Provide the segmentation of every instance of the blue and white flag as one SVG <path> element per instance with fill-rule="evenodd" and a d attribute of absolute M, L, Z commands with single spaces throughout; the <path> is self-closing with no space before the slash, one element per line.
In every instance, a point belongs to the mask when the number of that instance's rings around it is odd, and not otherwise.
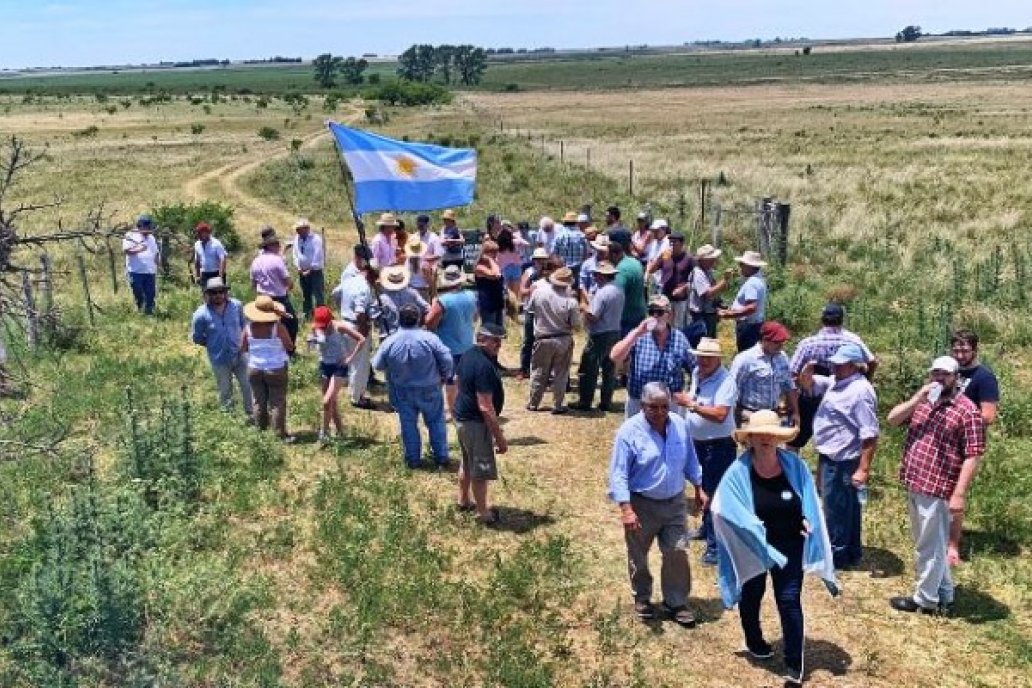
<path fill-rule="evenodd" d="M 379 211 L 422 211 L 469 204 L 473 201 L 476 173 L 476 150 L 451 148 L 428 144 L 403 142 L 370 132 L 348 128 L 330 120 L 327 125 L 337 142 L 354 180 L 356 211 L 360 213 Z"/>

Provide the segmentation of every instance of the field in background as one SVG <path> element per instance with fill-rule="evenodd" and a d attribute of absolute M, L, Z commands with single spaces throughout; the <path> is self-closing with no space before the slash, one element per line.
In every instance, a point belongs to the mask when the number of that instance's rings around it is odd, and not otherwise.
<path fill-rule="evenodd" d="M 52 685 L 70 675 L 81 685 L 280 685 L 703 686 L 780 685 L 777 676 L 734 655 L 740 643 L 736 614 L 720 611 L 712 571 L 695 565 L 695 600 L 705 621 L 694 631 L 643 627 L 630 617 L 620 526 L 604 498 L 606 461 L 617 418 L 542 417 L 522 411 L 525 387 L 509 384 L 506 431 L 513 443 L 496 495 L 510 528 L 500 533 L 479 530 L 449 510 L 453 476 L 403 472 L 393 417 L 347 411 L 351 439 L 329 453 L 310 444 L 316 409 L 311 359 L 296 366 L 291 393 L 291 426 L 302 433 L 302 444 L 287 449 L 218 414 L 204 354 L 186 341 L 186 323 L 198 297 L 182 280 L 163 284 L 157 321 L 140 320 L 129 311 L 127 290 L 111 294 L 105 256 L 87 256 L 95 296 L 103 310 L 96 328 L 86 328 L 73 273 L 63 279 L 58 301 L 78 334 L 61 351 L 31 359 L 14 343 L 32 384 L 29 405 L 0 401 L 0 439 L 44 437 L 69 422 L 74 429 L 68 454 L 0 462 L 4 528 L 0 537 L 0 676 L 8 686 Z M 822 302 L 830 295 L 848 302 L 852 323 L 885 361 L 877 379 L 883 408 L 914 387 L 948 324 L 973 324 L 986 339 L 986 353 L 1003 378 L 1005 401 L 986 464 L 970 501 L 969 561 L 960 570 L 956 619 L 924 619 L 891 614 L 885 598 L 911 588 L 911 554 L 901 493 L 894 478 L 901 436 L 892 431 L 879 451 L 866 527 L 870 570 L 844 574 L 845 597 L 830 601 L 819 584 L 807 584 L 808 663 L 815 686 L 1022 686 L 1032 667 L 1029 436 L 1032 396 L 1026 391 L 1032 339 L 1025 292 L 1032 196 L 1026 189 L 1030 96 L 1017 84 L 959 83 L 668 89 L 619 93 L 471 94 L 451 108 L 391 112 L 385 132 L 480 149 L 478 197 L 461 224 L 478 226 L 489 211 L 524 220 L 615 200 L 630 214 L 647 201 L 691 234 L 698 178 L 727 178 L 711 192 L 729 210 L 771 194 L 794 204 L 789 267 L 773 272 L 772 310 L 799 335 L 810 330 Z M 32 171 L 16 190 L 19 201 L 66 196 L 66 221 L 104 200 L 119 221 L 160 203 L 206 198 L 232 203 L 246 246 L 264 220 L 286 232 L 292 216 L 305 214 L 326 231 L 333 255 L 332 280 L 354 238 L 317 98 L 300 115 L 276 99 L 264 110 L 238 99 L 205 108 L 182 101 L 109 113 L 91 98 L 27 103 L 11 95 L 0 98 L 3 129 L 50 146 L 51 160 Z M 132 477 L 123 388 L 128 383 L 145 409 L 186 386 L 195 421 L 195 449 L 174 477 L 199 486 L 199 493 L 175 492 L 157 508 L 142 504 Z M 44 573 L 69 571 L 46 545 L 78 522 L 91 500 L 106 527 L 83 541 L 83 562 L 108 562 L 64 588 Z M 58 615 L 66 590 L 112 603 L 101 618 L 122 620 L 122 634 L 81 636 L 73 614 Z M 752 246 L 752 225 L 729 212 L 723 239 L 728 254 Z M 234 259 L 230 283 L 243 299 L 248 248 Z M 57 222 L 57 212 L 32 216 L 25 229 L 41 232 Z M 332 116 L 361 122 L 361 106 L 345 103 Z M 624 177 L 629 157 L 641 176 L 629 196 Z M 145 609 L 146 624 L 112 614 L 121 609 Z M 263 125 L 280 130 L 278 142 L 256 135 Z M 511 336 L 502 358 L 511 366 L 518 341 Z M 87 451 L 96 455 L 96 476 L 83 467 Z"/>

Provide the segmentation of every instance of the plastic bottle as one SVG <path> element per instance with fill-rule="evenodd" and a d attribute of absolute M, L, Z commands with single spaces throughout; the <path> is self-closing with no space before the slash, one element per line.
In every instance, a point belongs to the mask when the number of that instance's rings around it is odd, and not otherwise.
<path fill-rule="evenodd" d="M 868 501 L 869 495 L 869 489 L 866 483 L 857 488 L 857 500 L 861 507 L 866 507 Z"/>

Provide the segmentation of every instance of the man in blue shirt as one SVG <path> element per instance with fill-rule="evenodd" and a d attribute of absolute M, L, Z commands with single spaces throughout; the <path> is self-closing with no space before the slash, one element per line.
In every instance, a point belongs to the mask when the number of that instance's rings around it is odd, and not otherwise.
<path fill-rule="evenodd" d="M 209 280 L 214 277 L 220 277 L 225 283 L 227 264 L 227 253 L 222 243 L 216 238 L 212 237 L 212 228 L 207 222 L 200 222 L 195 226 L 195 231 L 198 238 L 194 245 L 194 256 L 192 267 L 196 283 L 204 290 Z"/>
<path fill-rule="evenodd" d="M 701 489 L 702 474 L 686 422 L 679 416 L 670 414 L 671 394 L 663 383 L 651 382 L 642 391 L 642 412 L 625 421 L 618 430 L 613 446 L 609 476 L 609 498 L 619 505 L 627 549 L 629 574 L 634 597 L 635 613 L 642 619 L 654 618 L 656 612 L 651 602 L 652 578 L 648 568 L 648 554 L 654 540 L 658 539 L 662 558 L 661 581 L 664 611 L 683 627 L 694 627 L 695 619 L 687 604 L 690 587 L 690 567 L 685 548 L 685 523 L 687 506 L 684 493 L 686 480 L 693 485 L 695 496 L 694 510 L 705 505 L 706 495 Z"/>
<path fill-rule="evenodd" d="M 718 317 L 736 320 L 736 348 L 739 353 L 750 348 L 760 340 L 760 328 L 764 322 L 768 288 L 761 269 L 767 265 L 759 253 L 754 251 L 747 251 L 735 259 L 745 280 L 739 289 L 731 308 L 718 311 Z"/>
<path fill-rule="evenodd" d="M 797 426 L 799 415 L 798 390 L 790 370 L 790 362 L 783 350 L 785 344 L 790 338 L 790 333 L 785 326 L 775 321 L 763 323 L 760 330 L 761 340 L 752 347 L 738 354 L 731 363 L 730 374 L 738 387 L 738 404 L 736 410 L 736 421 L 739 425 L 753 413 L 760 410 L 778 410 L 783 397 L 790 423 Z"/>
<path fill-rule="evenodd" d="M 389 398 L 399 417 L 405 463 L 410 468 L 419 468 L 421 461 L 421 440 L 417 419 L 421 413 L 427 427 L 434 460 L 439 468 L 446 467 L 449 459 L 442 384 L 453 376 L 452 354 L 436 335 L 418 327 L 422 315 L 419 308 L 411 303 L 399 308 L 399 330 L 383 341 L 373 359 L 372 365 L 377 370 L 386 370 L 389 381 Z"/>
<path fill-rule="evenodd" d="M 246 416 L 253 418 L 252 395 L 247 373 L 248 355 L 240 351 L 241 334 L 245 325 L 242 306 L 239 301 L 228 296 L 228 291 L 221 277 L 213 277 L 205 285 L 205 302 L 192 315 L 191 338 L 194 344 L 205 346 L 216 380 L 220 404 L 224 410 L 229 411 L 233 408 L 233 377 L 237 379 Z"/>

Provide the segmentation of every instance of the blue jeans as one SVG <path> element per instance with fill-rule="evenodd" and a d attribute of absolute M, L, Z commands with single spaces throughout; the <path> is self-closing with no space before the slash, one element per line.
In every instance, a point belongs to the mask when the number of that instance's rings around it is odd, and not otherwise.
<path fill-rule="evenodd" d="M 862 520 L 862 511 L 851 479 L 859 464 L 859 458 L 843 461 L 833 461 L 822 454 L 819 459 L 824 510 L 833 554 L 835 568 L 843 568 L 859 564 L 862 556 L 861 538 Z"/>
<path fill-rule="evenodd" d="M 769 570 L 782 628 L 785 665 L 791 669 L 801 671 L 803 667 L 804 621 L 800 598 L 803 579 L 802 556 L 804 539 L 800 538 L 796 541 L 783 543 L 770 543 L 789 559 L 783 568 L 774 567 Z M 752 648 L 759 648 L 764 640 L 760 623 L 760 607 L 766 588 L 767 572 L 748 580 L 743 586 L 739 605 L 741 625 L 748 645 Z"/>
<path fill-rule="evenodd" d="M 156 275 L 147 273 L 134 273 L 130 272 L 129 275 L 130 284 L 136 306 L 138 310 L 142 310 L 145 314 L 153 315 L 154 311 L 156 294 Z"/>
<path fill-rule="evenodd" d="M 480 314 L 481 324 L 492 324 L 504 329 L 504 309 L 497 310 L 481 310 Z"/>
<path fill-rule="evenodd" d="M 449 451 L 442 390 L 440 386 L 426 387 L 415 387 L 390 385 L 390 400 L 398 414 L 405 461 L 408 466 L 417 467 L 421 461 L 421 438 L 418 426 L 418 418 L 421 413 L 428 430 L 430 443 L 435 463 L 442 466 L 449 461 Z"/>
<path fill-rule="evenodd" d="M 714 440 L 694 440 L 694 446 L 702 471 L 702 489 L 711 499 L 714 494 L 724 474 L 736 459 L 737 446 L 731 437 Z M 703 511 L 702 530 L 706 543 L 706 553 L 716 556 L 716 540 L 709 506 Z"/>

